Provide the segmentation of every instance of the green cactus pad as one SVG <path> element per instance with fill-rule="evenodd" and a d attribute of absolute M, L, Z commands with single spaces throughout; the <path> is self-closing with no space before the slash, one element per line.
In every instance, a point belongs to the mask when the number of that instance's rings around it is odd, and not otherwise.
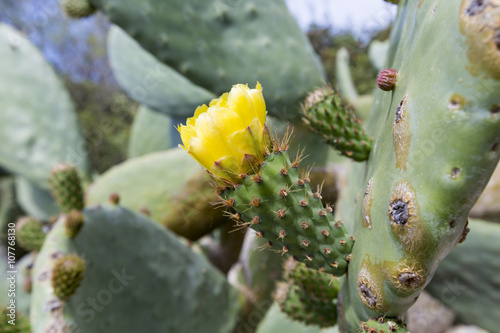
<path fill-rule="evenodd" d="M 34 218 L 27 216 L 19 219 L 16 223 L 17 240 L 21 246 L 25 249 L 29 251 L 39 251 L 42 246 L 46 236 L 45 232 L 43 230 L 43 224 L 38 220 Z"/>
<path fill-rule="evenodd" d="M 132 124 L 128 150 L 128 157 L 133 158 L 143 156 L 154 152 L 163 151 L 172 148 L 172 141 L 171 137 L 174 127 L 171 117 L 160 112 L 154 111 L 142 104 L 138 109 Z"/>
<path fill-rule="evenodd" d="M 298 118 L 298 104 L 307 93 L 324 82 L 324 74 L 318 59 L 309 43 L 282 0 L 256 0 L 249 2 L 233 3 L 216 0 L 201 0 L 189 2 L 178 0 L 161 1 L 153 0 L 138 2 L 134 0 L 91 0 L 93 4 L 107 15 L 111 21 L 121 27 L 147 50 L 162 62 L 170 66 L 196 85 L 213 93 L 217 96 L 227 91 L 227 87 L 237 83 L 254 85 L 258 80 L 265 89 L 263 93 L 270 113 L 287 119 Z"/>
<path fill-rule="evenodd" d="M 209 232 L 216 226 L 227 220 L 220 211 L 213 209 L 211 202 L 215 201 L 213 188 L 207 182 L 209 175 L 200 178 L 201 166 L 180 148 L 174 148 L 169 150 L 150 154 L 129 160 L 112 168 L 105 173 L 90 186 L 86 194 L 86 204 L 89 205 L 108 202 L 108 198 L 111 193 L 119 193 L 121 205 L 135 211 L 146 208 L 150 211 L 152 219 L 178 232 L 184 237 L 191 239 L 196 239 Z M 176 206 L 172 202 L 192 202 L 193 196 L 199 199 L 191 212 Z M 195 178 L 206 185 L 198 191 Z"/>
<path fill-rule="evenodd" d="M 496 112 L 499 101 L 500 81 L 489 75 L 478 75 L 473 69 L 481 70 L 487 63 L 472 64 L 468 56 L 471 49 L 480 50 L 475 42 L 467 43 L 468 33 L 460 32 L 460 23 L 470 2 L 463 8 L 463 0 L 443 1 L 400 1 L 398 16 L 391 33 L 391 46 L 386 66 L 399 70 L 398 84 L 391 93 L 375 91 L 375 105 L 366 124 L 368 133 L 375 138 L 367 165 L 353 165 L 351 180 L 358 188 L 351 189 L 340 205 L 340 213 L 354 216 L 356 242 L 349 267 L 348 278 L 341 288 L 342 312 L 339 322 L 345 331 L 352 331 L 359 328 L 359 322 L 379 316 L 400 317 L 405 313 L 434 274 L 439 262 L 453 249 L 462 236 L 470 209 L 483 189 L 500 158 L 500 114 Z M 488 26 L 487 17 L 481 14 L 483 23 Z"/>
<path fill-rule="evenodd" d="M 297 260 L 306 263 L 309 267 L 318 269 L 336 275 L 343 275 L 347 268 L 353 241 L 347 234 L 346 230 L 341 221 L 334 222 L 331 207 L 324 208 L 319 192 L 311 192 L 308 175 L 300 178 L 297 169 L 300 158 L 291 163 L 286 150 L 275 150 L 275 152 L 267 156 L 258 174 L 246 177 L 241 185 L 234 190 L 226 190 L 222 195 L 224 203 L 233 208 L 239 213 L 233 216 L 239 226 L 249 226 L 257 231 L 257 236 L 266 238 L 268 242 L 268 247 L 278 252 L 291 255 Z"/>
<path fill-rule="evenodd" d="M 284 278 L 285 282 L 278 283 L 275 295 L 275 299 L 280 305 L 281 310 L 290 317 L 296 320 L 301 321 L 309 325 L 317 325 L 321 327 L 335 326 L 337 319 L 337 306 L 336 299 L 339 288 L 339 282 L 331 276 L 317 270 L 310 269 L 301 263 L 297 263 L 292 260 L 288 260 L 285 266 Z"/>
<path fill-rule="evenodd" d="M 327 143 L 331 145 L 343 155 L 351 158 L 356 161 L 363 161 L 367 159 L 371 150 L 372 140 L 366 133 L 360 121 L 346 103 L 342 101 L 341 97 L 337 94 L 329 87 L 325 87 L 317 90 L 310 94 L 306 99 L 302 109 L 304 120 L 311 128 L 326 139 Z"/>
<path fill-rule="evenodd" d="M 122 88 L 127 92 L 130 97 L 153 110 L 171 116 L 186 117 L 191 116 L 196 107 L 202 104 L 207 104 L 213 99 L 217 97 L 209 91 L 194 84 L 188 79 L 169 66 L 165 65 L 145 50 L 130 36 L 117 26 L 112 26 L 108 35 L 108 49 L 110 65 L 117 80 Z"/>
<path fill-rule="evenodd" d="M 405 324 L 404 324 L 398 319 L 394 319 L 381 317 L 381 318 L 370 320 L 366 322 L 362 322 L 360 328 L 359 332 L 380 333 L 392 333 L 390 332 L 399 333 L 411 333 L 407 329 Z"/>
<path fill-rule="evenodd" d="M 75 239 L 67 238 L 63 216 L 53 227 L 34 267 L 31 322 L 36 323 L 34 333 L 44 332 L 50 327 L 67 327 L 70 331 L 77 327 L 83 333 L 106 332 L 110 333 L 131 332 L 212 332 L 229 333 L 234 325 L 239 308 L 235 291 L 220 272 L 179 241 L 177 237 L 140 214 L 132 212 L 119 206 L 97 206 L 84 209 L 85 225 Z M 54 301 L 53 290 L 50 284 L 50 273 L 58 256 L 66 253 L 76 253 L 85 258 L 87 265 L 85 276 L 75 294 L 62 304 Z M 48 313 L 44 310 L 52 306 L 53 310 Z"/>
<path fill-rule="evenodd" d="M 48 220 L 59 213 L 59 208 L 51 193 L 48 189 L 43 188 L 26 178 L 19 176 L 15 176 L 15 192 L 17 201 L 24 211 L 29 215 L 42 220 Z"/>
<path fill-rule="evenodd" d="M 77 19 L 89 16 L 93 14 L 97 9 L 87 0 L 63 0 L 61 4 L 63 10 L 69 17 Z"/>
<path fill-rule="evenodd" d="M 83 197 L 83 189 L 81 180 L 77 170 L 74 166 L 66 164 L 58 164 L 53 169 L 49 181 L 51 185 L 52 193 L 58 204 L 62 213 L 67 213 L 73 210 L 82 210 L 84 206 Z"/>
<path fill-rule="evenodd" d="M 500 262 L 498 258 L 500 239 L 500 224 L 473 219 L 469 219 L 470 232 L 464 242 L 457 245 L 453 251 L 442 261 L 426 290 L 439 299 L 456 313 L 460 321 L 481 327 L 491 332 L 497 331 L 499 314 L 498 302 L 500 298 L 500 291 L 498 279 L 498 272 L 500 272 Z"/>
<path fill-rule="evenodd" d="M 63 255 L 56 259 L 51 275 L 51 284 L 53 288 L 55 296 L 64 301 L 70 298 L 76 291 L 84 277 L 86 268 L 86 263 L 79 255 L 70 254 L 68 255 Z"/>
<path fill-rule="evenodd" d="M 270 309 L 257 328 L 256 333 L 339 333 L 339 330 L 337 326 L 325 329 L 318 326 L 312 325 L 306 325 L 301 322 L 293 320 L 281 311 L 280 310 L 279 305 L 275 303 Z"/>
<path fill-rule="evenodd" d="M 0 78 L 0 104 L 2 108 L 0 115 L 0 166 L 13 173 L 27 178 L 43 188 L 49 188 L 47 179 L 54 164 L 62 162 L 67 162 L 76 165 L 80 171 L 86 172 L 88 167 L 84 142 L 73 105 L 62 81 L 46 61 L 41 53 L 25 36 L 6 25 L 0 23 Z"/>

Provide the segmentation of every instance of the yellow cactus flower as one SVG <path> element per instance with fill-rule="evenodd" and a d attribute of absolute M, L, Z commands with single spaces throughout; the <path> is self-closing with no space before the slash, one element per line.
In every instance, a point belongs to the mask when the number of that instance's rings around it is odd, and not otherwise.
<path fill-rule="evenodd" d="M 197 108 L 193 117 L 187 119 L 187 124 L 178 126 L 183 145 L 179 145 L 217 178 L 227 183 L 239 183 L 243 176 L 253 171 L 263 160 L 270 142 L 269 133 L 265 124 L 266 116 L 266 108 L 261 86 L 258 82 L 255 89 L 249 89 L 247 85 L 240 84 L 234 85 L 229 93 L 225 93 L 218 98 L 211 101 L 208 106 L 204 105 Z"/>

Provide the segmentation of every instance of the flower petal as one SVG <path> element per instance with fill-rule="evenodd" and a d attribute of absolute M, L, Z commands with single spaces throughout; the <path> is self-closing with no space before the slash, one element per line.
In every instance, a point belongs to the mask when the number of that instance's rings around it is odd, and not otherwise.
<path fill-rule="evenodd" d="M 253 119 L 256 115 L 253 108 L 253 103 L 251 98 L 248 93 L 249 89 L 246 85 L 239 84 L 234 86 L 229 93 L 228 98 L 228 107 L 236 112 L 241 117 L 243 121 L 246 125 L 250 124 Z"/>
<path fill-rule="evenodd" d="M 248 93 L 249 93 L 250 96 L 252 101 L 255 114 L 259 120 L 261 127 L 265 124 L 266 114 L 266 106 L 265 101 L 263 97 L 262 91 L 262 87 L 258 81 L 255 89 L 250 89 Z"/>

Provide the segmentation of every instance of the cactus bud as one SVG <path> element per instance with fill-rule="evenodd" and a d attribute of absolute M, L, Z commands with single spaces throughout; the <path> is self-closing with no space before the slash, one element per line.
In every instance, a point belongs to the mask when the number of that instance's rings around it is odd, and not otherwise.
<path fill-rule="evenodd" d="M 398 71 L 392 68 L 385 68 L 380 71 L 380 72 L 377 79 L 377 84 L 380 89 L 386 91 L 390 91 L 394 89 L 396 85 L 396 83 L 398 79 Z"/>
<path fill-rule="evenodd" d="M 52 193 L 58 204 L 62 213 L 67 213 L 74 209 L 77 210 L 82 210 L 84 206 L 83 195 L 83 190 L 80 177 L 79 176 L 77 170 L 74 166 L 66 164 L 58 164 L 53 169 L 49 181 L 51 185 Z"/>
<path fill-rule="evenodd" d="M 97 10 L 88 0 L 64 0 L 61 4 L 63 11 L 71 18 L 77 19 L 90 16 Z"/>
<path fill-rule="evenodd" d="M 81 211 L 75 210 L 71 210 L 66 216 L 65 225 L 66 233 L 68 237 L 73 238 L 78 234 L 83 225 L 84 221 L 84 217 Z"/>
<path fill-rule="evenodd" d="M 25 249 L 29 251 L 39 251 L 43 244 L 46 235 L 43 231 L 43 227 L 42 223 L 38 220 L 32 217 L 27 216 L 19 219 L 16 224 L 17 234 L 17 239 L 20 245 Z"/>
<path fill-rule="evenodd" d="M 55 296 L 64 301 L 74 294 L 79 286 L 84 276 L 86 265 L 85 261 L 80 256 L 73 254 L 65 255 L 57 259 L 53 268 L 51 282 Z"/>

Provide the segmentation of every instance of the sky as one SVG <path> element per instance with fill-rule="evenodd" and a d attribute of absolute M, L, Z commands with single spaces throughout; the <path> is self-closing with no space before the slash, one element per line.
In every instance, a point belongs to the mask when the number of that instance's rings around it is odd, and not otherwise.
<path fill-rule="evenodd" d="M 297 20 L 300 26 L 305 30 L 312 23 L 326 26 L 331 25 L 335 28 L 346 28 L 351 29 L 357 33 L 360 38 L 368 37 L 368 32 L 376 28 L 383 28 L 393 21 L 396 14 L 397 6 L 380 0 L 285 0 L 290 10 Z"/>

